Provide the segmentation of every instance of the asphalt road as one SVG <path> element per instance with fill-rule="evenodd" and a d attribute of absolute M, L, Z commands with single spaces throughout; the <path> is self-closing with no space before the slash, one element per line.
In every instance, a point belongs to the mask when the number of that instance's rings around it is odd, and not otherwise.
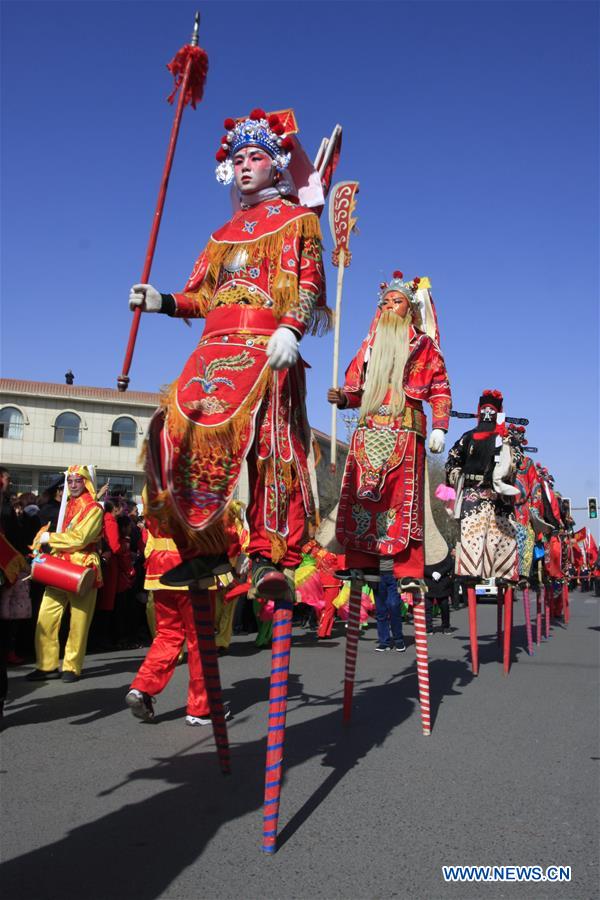
<path fill-rule="evenodd" d="M 598 818 L 598 685 L 599 599 L 590 594 L 575 594 L 568 630 L 555 622 L 550 640 L 530 659 L 524 650 L 523 608 L 517 602 L 512 674 L 504 678 L 495 641 L 495 607 L 479 606 L 481 675 L 474 680 L 468 666 L 467 611 L 452 613 L 453 635 L 430 638 L 433 728 L 430 738 L 421 734 L 412 628 L 407 626 L 408 652 L 376 654 L 374 627 L 360 643 L 353 724 L 345 729 L 340 718 L 344 644 L 342 628 L 331 642 L 317 642 L 314 635 L 296 628 L 292 656 L 280 848 L 273 858 L 260 853 L 269 651 L 257 651 L 250 638 L 235 638 L 231 654 L 221 660 L 222 682 L 235 715 L 229 726 L 234 774 L 226 779 L 219 774 L 210 727 L 192 729 L 185 724 L 186 669 L 182 665 L 157 703 L 157 723 L 150 725 L 135 721 L 122 702 L 143 651 L 89 656 L 82 682 L 31 684 L 23 680 L 23 669 L 12 670 L 2 743 L 1 799 L 3 819 L 1 886 L 3 900 L 76 900 L 215 898 L 520 898 L 597 899 L 599 883 Z M 571 884 L 446 884 L 441 877 L 443 864 L 572 866 Z"/>

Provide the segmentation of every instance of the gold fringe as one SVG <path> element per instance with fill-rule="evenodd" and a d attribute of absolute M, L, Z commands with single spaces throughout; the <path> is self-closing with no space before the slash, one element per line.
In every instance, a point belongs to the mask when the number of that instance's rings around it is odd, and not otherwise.
<path fill-rule="evenodd" d="M 274 564 L 278 563 L 285 555 L 287 551 L 287 542 L 284 537 L 277 533 L 269 533 L 269 535 L 271 546 L 271 557 Z"/>
<path fill-rule="evenodd" d="M 315 336 L 322 336 L 327 333 L 332 329 L 335 317 L 335 312 L 325 305 L 321 307 L 315 307 L 312 313 L 308 328 L 308 333 Z"/>

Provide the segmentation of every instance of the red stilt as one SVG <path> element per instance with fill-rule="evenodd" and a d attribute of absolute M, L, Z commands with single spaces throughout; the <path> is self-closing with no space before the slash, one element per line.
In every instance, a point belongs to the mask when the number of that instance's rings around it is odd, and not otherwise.
<path fill-rule="evenodd" d="M 225 721 L 217 652 L 214 637 L 214 613 L 210 592 L 206 590 L 196 590 L 190 587 L 190 598 L 192 603 L 200 657 L 207 693 L 214 736 L 221 770 L 224 775 L 230 774 L 230 757 L 227 727 Z"/>
<path fill-rule="evenodd" d="M 275 853 L 277 849 L 277 837 L 283 761 L 283 757 L 288 691 L 288 681 L 292 627 L 292 602 L 288 599 L 276 599 L 273 627 L 267 742 L 263 827 L 263 843 L 262 850 L 267 853 Z"/>
<path fill-rule="evenodd" d="M 469 622 L 470 649 L 471 655 L 472 670 L 474 677 L 479 674 L 478 644 L 477 627 L 477 605 L 475 587 L 469 587 L 467 593 L 468 602 Z"/>
<path fill-rule="evenodd" d="M 349 601 L 349 614 L 346 632 L 345 668 L 344 685 L 343 720 L 345 724 L 349 724 L 351 719 L 352 703 L 357 659 L 360 615 L 363 582 L 361 578 L 353 578 L 351 582 L 351 589 Z"/>
<path fill-rule="evenodd" d="M 542 607 L 543 585 L 540 584 L 536 592 L 536 644 L 539 646 L 541 642 L 542 618 Z"/>
<path fill-rule="evenodd" d="M 413 606 L 413 613 L 418 685 L 423 735 L 431 735 L 430 695 L 428 655 L 424 596 L 414 595 Z"/>
<path fill-rule="evenodd" d="M 563 613 L 564 623 L 567 624 L 569 623 L 570 615 L 570 611 L 569 590 L 568 583 L 564 583 L 562 588 L 563 606 Z"/>
<path fill-rule="evenodd" d="M 513 588 L 506 588 L 504 592 L 504 637 L 503 662 L 504 674 L 508 675 L 510 671 L 511 657 L 512 624 L 513 604 Z"/>
<path fill-rule="evenodd" d="M 530 601 L 529 588 L 527 585 L 523 591 L 523 602 L 525 622 L 527 641 L 528 654 L 531 656 L 534 655 L 532 633 L 531 618 Z"/>
<path fill-rule="evenodd" d="M 550 623 L 551 605 L 553 602 L 553 588 L 551 586 L 545 590 L 544 599 L 545 632 L 545 639 L 549 639 L 550 635 Z"/>
<path fill-rule="evenodd" d="M 502 587 L 497 587 L 497 643 L 500 647 L 502 643 L 502 636 L 503 632 L 502 627 L 503 611 L 504 595 L 504 591 Z"/>

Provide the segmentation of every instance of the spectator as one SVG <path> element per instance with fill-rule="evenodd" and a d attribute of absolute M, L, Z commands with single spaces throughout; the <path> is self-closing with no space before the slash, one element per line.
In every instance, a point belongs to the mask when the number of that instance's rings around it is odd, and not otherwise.
<path fill-rule="evenodd" d="M 399 652 L 404 652 L 406 648 L 403 635 L 401 608 L 401 599 L 398 589 L 398 583 L 393 571 L 393 557 L 389 556 L 380 558 L 380 567 L 381 577 L 375 599 L 377 628 L 378 642 L 375 649 L 382 652 L 392 648 Z"/>
<path fill-rule="evenodd" d="M 426 565 L 424 571 L 427 590 L 425 596 L 426 629 L 428 634 L 433 634 L 433 608 L 434 602 L 439 606 L 441 613 L 441 634 L 450 634 L 450 598 L 453 594 L 453 581 L 454 561 L 452 556 L 449 552 L 441 562 L 434 565 Z"/>
<path fill-rule="evenodd" d="M 50 533 L 56 531 L 58 519 L 64 488 L 65 476 L 61 473 L 49 486 L 41 497 L 39 507 L 38 515 L 42 525 L 48 525 L 47 529 Z"/>

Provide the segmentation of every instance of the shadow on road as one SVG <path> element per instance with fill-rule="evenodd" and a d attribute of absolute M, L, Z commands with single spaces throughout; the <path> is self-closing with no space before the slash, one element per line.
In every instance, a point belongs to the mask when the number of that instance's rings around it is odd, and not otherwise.
<path fill-rule="evenodd" d="M 266 743 L 263 738 L 232 747 L 233 775 L 228 779 L 220 779 L 211 735 L 204 734 L 202 739 L 174 756 L 156 759 L 146 768 L 130 772 L 122 785 L 106 786 L 98 796 L 99 809 L 90 808 L 90 816 L 101 813 L 103 797 L 118 793 L 123 787 L 140 780 L 160 782 L 153 796 L 113 811 L 73 830 L 60 839 L 6 863 L 0 868 L 4 896 L 17 900 L 50 900 L 58 895 L 67 898 L 85 895 L 87 900 L 117 900 L 134 896 L 139 900 L 151 900 L 160 896 L 181 872 L 200 858 L 207 843 L 230 821 L 255 813 L 256 850 L 259 854 L 263 787 L 262 776 Z M 343 727 L 339 696 L 307 696 L 297 675 L 290 676 L 290 701 L 311 706 L 311 718 L 287 727 L 285 767 L 287 771 L 320 754 L 328 775 L 283 828 L 279 839 L 282 848 L 348 774 L 373 748 L 382 745 L 393 729 L 412 719 L 406 727 L 419 728 L 416 669 L 413 665 L 381 685 L 373 686 L 367 681 L 357 681 L 352 726 Z M 80 691 L 37 703 L 12 707 L 11 719 L 17 724 L 83 716 L 73 724 L 83 724 L 121 709 L 125 687 Z M 433 715 L 446 695 L 457 693 L 453 685 L 467 685 L 472 677 L 464 661 L 433 660 L 431 664 Z M 253 678 L 234 684 L 236 714 L 264 699 L 268 678 Z M 229 734 L 235 743 L 235 720 Z M 162 717 L 166 722 L 176 714 Z M 285 822 L 285 789 L 283 815 Z"/>

